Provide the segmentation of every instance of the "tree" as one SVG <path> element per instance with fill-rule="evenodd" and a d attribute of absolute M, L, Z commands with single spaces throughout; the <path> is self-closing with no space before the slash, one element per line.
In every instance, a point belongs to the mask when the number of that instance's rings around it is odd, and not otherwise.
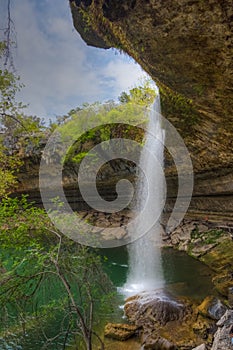
<path fill-rule="evenodd" d="M 2 36 L 3 38 L 1 43 L 0 44 L 0 51 L 4 53 L 4 66 L 8 66 L 12 68 L 14 68 L 13 58 L 12 49 L 16 44 L 16 35 L 15 30 L 14 23 L 11 16 L 11 0 L 8 0 L 4 3 L 6 3 L 6 17 L 5 22 L 2 27 L 1 25 L 0 31 L 3 35 Z"/>
<path fill-rule="evenodd" d="M 15 132 L 18 136 L 22 130 L 25 132 L 26 128 L 24 124 L 23 117 L 20 111 L 23 107 L 22 103 L 17 103 L 15 100 L 15 93 L 22 87 L 19 83 L 19 78 L 7 69 L 5 68 L 0 69 L 0 98 L 1 96 L 0 105 L 0 175 L 0 198 L 1 198 L 7 195 L 16 187 L 17 181 L 16 175 L 17 171 L 22 164 L 22 162 L 17 154 L 7 147 L 5 140 L 9 135 L 13 136 Z M 0 42 L 0 60 L 4 58 L 5 43 Z M 30 118 L 30 123 L 32 126 L 32 121 Z"/>
<path fill-rule="evenodd" d="M 106 159 L 109 167 L 116 170 L 118 165 L 117 160 L 113 162 L 108 162 L 110 151 L 112 155 L 118 154 L 125 146 L 121 139 L 131 139 L 141 144 L 143 137 L 143 130 L 136 126 L 140 126 L 147 122 L 148 118 L 148 108 L 154 100 L 157 92 L 150 86 L 149 82 L 146 82 L 142 85 L 131 89 L 128 94 L 124 91 L 119 98 L 120 103 L 111 100 L 104 103 L 96 102 L 92 104 L 85 104 L 80 108 L 74 109 L 68 113 L 68 117 L 63 119 L 63 121 L 57 129 L 60 133 L 63 140 L 73 140 L 74 142 L 67 153 L 64 165 L 74 174 L 77 174 L 79 170 L 79 165 L 91 148 L 98 144 L 98 151 L 100 159 Z M 99 158 L 94 156 L 89 163 L 94 164 Z M 132 163 L 125 161 L 127 167 L 132 168 Z M 128 151 L 133 154 L 135 150 L 132 142 L 132 149 Z M 85 128 L 89 131 L 84 132 Z M 98 122 L 99 126 L 95 127 Z"/>
<path fill-rule="evenodd" d="M 129 102 L 145 106 L 150 106 L 153 102 L 155 98 L 156 94 L 156 91 L 151 87 L 150 82 L 147 80 L 143 82 L 143 84 L 133 88 L 129 91 L 129 93 L 124 92 L 123 91 L 119 97 L 119 101 L 124 104 Z"/>
<path fill-rule="evenodd" d="M 39 118 L 35 116 L 26 116 L 23 111 L 26 106 L 21 102 L 16 102 L 16 95 L 18 91 L 20 91 L 23 86 L 20 82 L 20 78 L 13 71 L 9 69 L 4 65 L 4 61 L 7 53 L 4 51 L 8 50 L 5 42 L 0 42 L 0 60 L 1 64 L 0 73 L 0 128 L 2 133 L 12 134 L 16 135 L 20 135 L 25 132 L 29 134 L 33 132 L 40 132 L 43 126 L 43 121 Z"/>
<path fill-rule="evenodd" d="M 0 304 L 2 310 L 6 309 L 6 305 L 10 305 L 15 308 L 24 320 L 24 328 L 27 329 L 27 319 L 32 315 L 40 321 L 45 307 L 49 309 L 50 314 L 58 312 L 62 314 L 60 332 L 52 336 L 53 340 L 62 336 L 64 344 L 72 337 L 81 336 L 84 342 L 84 346 L 87 350 L 91 350 L 93 345 L 93 337 L 97 337 L 102 349 L 104 349 L 104 344 L 95 329 L 97 319 L 96 315 L 99 309 L 105 308 L 106 302 L 112 295 L 113 289 L 111 282 L 103 271 L 101 260 L 94 252 L 70 240 L 55 230 L 45 213 L 43 209 L 38 209 L 27 203 L 26 196 L 21 199 L 4 199 L 0 206 L 0 242 L 1 246 L 0 259 L 2 273 L 0 279 Z M 56 293 L 46 294 L 42 300 L 43 290 L 47 290 L 50 284 L 56 287 Z M 44 349 L 49 348 L 51 338 L 45 337 Z M 6 314 L 11 313 L 7 309 Z"/>
<path fill-rule="evenodd" d="M 41 136 L 40 134 L 43 130 L 43 121 L 39 118 L 35 116 L 25 116 L 23 110 L 25 106 L 20 102 L 16 102 L 16 93 L 23 87 L 19 79 L 14 72 L 9 70 L 4 64 L 6 57 L 9 53 L 9 43 L 4 42 L 0 42 L 0 60 L 1 64 L 0 73 L 0 198 L 10 193 L 15 187 L 17 183 L 16 172 L 22 164 L 22 161 L 16 151 L 12 149 L 12 144 L 14 144 L 16 150 L 20 143 L 20 147 L 26 147 L 29 143 L 36 144 Z M 10 0 L 7 5 L 10 6 Z"/>
<path fill-rule="evenodd" d="M 17 103 L 15 100 L 15 96 L 16 92 L 21 88 L 20 84 L 18 86 L 19 78 L 15 76 L 12 72 L 10 72 L 6 69 L 0 69 L 0 94 L 1 98 L 0 107 L 0 120 L 2 131 L 7 130 L 13 129 L 16 125 L 21 124 L 23 127 L 22 120 L 21 111 L 23 107 L 22 103 Z"/>
<path fill-rule="evenodd" d="M 20 159 L 18 155 L 10 155 L 7 149 L 0 143 L 0 198 L 5 197 L 12 192 L 12 191 L 17 185 L 17 169 L 22 165 L 22 161 Z"/>
<path fill-rule="evenodd" d="M 0 69 L 0 94 L 1 98 L 0 105 L 0 120 L 1 132 L 4 133 L 14 135 L 29 134 L 33 132 L 40 132 L 43 126 L 43 121 L 39 118 L 35 116 L 27 116 L 22 112 L 26 106 L 21 102 L 17 102 L 15 99 L 16 93 L 24 86 L 20 82 L 20 78 L 13 73 L 6 69 Z"/>

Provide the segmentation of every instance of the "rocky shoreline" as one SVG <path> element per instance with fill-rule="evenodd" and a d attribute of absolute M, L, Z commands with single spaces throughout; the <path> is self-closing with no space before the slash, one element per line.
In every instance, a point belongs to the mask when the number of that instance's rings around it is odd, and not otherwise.
<path fill-rule="evenodd" d="M 226 224 L 210 222 L 208 220 L 204 221 L 197 221 L 185 219 L 170 235 L 164 235 L 163 238 L 164 246 L 171 247 L 185 252 L 194 258 L 199 260 L 208 266 L 214 272 L 213 283 L 218 293 L 224 297 L 228 298 L 229 294 L 229 290 L 233 285 L 233 277 L 232 273 L 233 269 L 233 227 L 232 223 Z"/>
<path fill-rule="evenodd" d="M 233 324 L 233 310 L 227 308 L 219 298 L 212 298 L 209 304 L 210 299 L 204 300 L 202 304 L 197 306 L 186 298 L 182 298 L 175 300 L 168 296 L 160 295 L 156 292 L 143 292 L 126 300 L 125 311 L 129 324 L 107 324 L 105 328 L 105 336 L 122 341 L 126 341 L 133 336 L 137 336 L 141 344 L 143 350 L 148 349 L 155 350 L 232 350 L 230 331 Z"/>
<path fill-rule="evenodd" d="M 213 294 L 207 297 L 198 305 L 190 299 L 184 297 L 174 300 L 172 296 L 159 295 L 155 292 L 149 293 L 141 293 L 126 300 L 125 307 L 125 311 L 129 324 L 129 333 L 127 330 L 127 324 L 123 325 L 107 324 L 105 331 L 105 336 L 123 341 L 134 335 L 137 335 L 143 349 L 160 350 L 173 350 L 177 349 L 182 350 L 228 350 L 232 349 L 230 333 L 230 329 L 233 324 L 233 258 L 232 254 L 233 248 L 233 243 L 232 234 L 233 228 L 231 224 L 214 223 L 207 220 L 193 220 L 185 219 L 170 235 L 166 235 L 163 231 L 163 247 L 171 247 L 185 252 L 194 258 L 199 260 L 210 267 L 213 272 L 213 283 L 214 287 Z M 124 330 L 124 334 L 121 332 L 122 326 Z M 133 332 L 131 327 L 135 327 Z"/>

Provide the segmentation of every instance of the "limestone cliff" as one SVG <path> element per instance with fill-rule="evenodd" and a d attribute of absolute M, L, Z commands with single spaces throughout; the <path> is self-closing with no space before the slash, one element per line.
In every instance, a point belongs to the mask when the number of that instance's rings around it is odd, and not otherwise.
<path fill-rule="evenodd" d="M 232 33 L 233 17 L 233 8 L 231 0 L 220 1 L 216 0 L 205 1 L 201 0 L 140 0 L 125 0 L 121 1 L 113 0 L 78 0 L 70 2 L 75 27 L 81 34 L 87 44 L 103 48 L 116 47 L 131 55 L 162 87 L 162 97 L 163 113 L 177 128 L 183 136 L 192 156 L 196 172 L 221 167 L 231 167 L 233 163 L 232 157 L 233 143 L 232 139 L 233 129 L 233 64 L 232 60 L 233 48 L 233 37 Z"/>
<path fill-rule="evenodd" d="M 195 172 L 195 188 L 190 210 L 213 213 L 225 213 L 227 219 L 233 211 L 233 159 L 232 155 L 233 147 L 233 54 L 233 8 L 231 0 L 220 1 L 216 0 L 205 1 L 201 0 L 121 0 L 70 0 L 70 4 L 75 27 L 87 44 L 103 48 L 115 47 L 127 53 L 134 58 L 159 85 L 161 89 L 162 109 L 162 114 L 173 123 L 184 139 L 192 158 Z M 170 198 L 175 197 L 176 187 L 175 171 L 169 162 L 169 155 L 166 162 L 166 172 L 169 177 L 168 184 Z"/>

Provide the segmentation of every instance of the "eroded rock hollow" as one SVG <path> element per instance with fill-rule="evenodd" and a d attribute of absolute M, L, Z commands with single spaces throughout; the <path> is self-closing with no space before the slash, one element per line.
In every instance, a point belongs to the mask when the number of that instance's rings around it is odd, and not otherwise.
<path fill-rule="evenodd" d="M 233 207 L 233 159 L 232 155 L 233 147 L 233 60 L 233 37 L 232 33 L 233 19 L 233 9 L 231 0 L 222 1 L 214 0 L 209 1 L 191 0 L 166 1 L 158 0 L 126 0 L 122 1 L 112 0 L 72 1 L 70 3 L 74 25 L 88 45 L 104 48 L 114 47 L 122 50 L 132 56 L 159 85 L 161 89 L 162 107 L 163 115 L 170 120 L 183 137 L 191 155 L 195 173 L 195 186 L 193 200 L 191 206 L 194 210 L 214 212 L 218 208 L 219 213 L 228 217 L 232 215 Z M 166 166 L 166 173 L 172 178 L 175 169 L 167 161 Z"/>

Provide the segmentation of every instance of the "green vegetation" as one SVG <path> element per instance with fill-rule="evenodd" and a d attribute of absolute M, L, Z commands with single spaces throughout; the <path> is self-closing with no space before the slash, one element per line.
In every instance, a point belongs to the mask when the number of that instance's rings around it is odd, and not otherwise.
<path fill-rule="evenodd" d="M 29 138 L 25 139 L 25 134 L 30 136 L 33 132 L 37 132 L 41 130 L 41 121 L 36 117 L 26 117 L 23 113 L 24 104 L 15 101 L 15 96 L 22 86 L 19 81 L 20 78 L 6 68 L 0 69 L 0 198 L 5 196 L 16 187 L 17 183 L 16 174 L 19 168 L 22 164 L 19 154 L 16 153 L 7 146 L 6 139 L 17 137 L 25 147 L 28 141 L 29 143 Z M 0 60 L 4 58 L 5 45 L 0 42 Z M 34 142 L 36 141 L 36 137 L 30 137 Z"/>
<path fill-rule="evenodd" d="M 6 148 L 1 144 L 0 145 L 0 198 L 5 196 L 11 192 L 17 185 L 16 173 L 18 168 L 22 165 L 22 163 L 18 155 L 9 155 Z"/>
<path fill-rule="evenodd" d="M 204 243 L 202 244 L 212 244 L 216 243 L 216 242 L 220 237 L 224 235 L 224 231 L 220 229 L 213 229 L 206 232 L 199 233 L 198 228 L 193 231 L 192 230 L 191 237 L 193 239 L 202 239 L 200 240 Z"/>
<path fill-rule="evenodd" d="M 4 68 L 0 70 L 0 128 L 2 132 L 13 135 L 29 134 L 33 132 L 37 132 L 41 131 L 43 123 L 38 117 L 32 116 L 28 116 L 24 115 L 23 111 L 25 107 L 21 102 L 16 102 L 15 98 L 16 94 L 23 86 L 20 82 L 20 78 L 6 68 Z M 0 47 L 0 60 L 4 53 L 4 47 L 2 44 Z"/>
<path fill-rule="evenodd" d="M 24 332 L 27 328 L 27 320 L 37 319 L 44 322 L 43 318 L 44 310 L 48 307 L 51 314 L 60 314 L 60 331 L 54 336 L 58 338 L 62 336 L 70 341 L 71 335 L 75 340 L 75 336 L 81 333 L 86 349 L 92 349 L 93 337 L 98 338 L 103 349 L 103 344 L 95 330 L 98 323 L 96 312 L 108 312 L 113 301 L 109 302 L 114 290 L 109 280 L 103 271 L 101 261 L 97 254 L 71 241 L 55 230 L 43 209 L 39 209 L 28 203 L 25 196 L 21 199 L 4 198 L 0 206 L 0 242 L 1 246 L 0 257 L 1 266 L 0 289 L 0 305 L 5 326 L 12 326 L 12 317 L 19 321 L 23 317 L 24 323 Z M 50 339 L 46 339 L 45 342 L 49 348 Z"/>
<path fill-rule="evenodd" d="M 193 87 L 193 89 L 196 93 L 198 96 L 203 96 L 203 95 L 205 91 L 205 86 L 201 84 L 195 84 Z"/>
<path fill-rule="evenodd" d="M 161 102 L 161 106 L 163 115 L 171 121 L 181 133 L 182 136 L 186 136 L 190 135 L 193 130 L 193 127 L 200 122 L 200 116 L 199 112 L 195 109 L 193 105 L 193 101 L 173 91 L 167 87 L 160 83 L 159 86 L 160 90 Z"/>
<path fill-rule="evenodd" d="M 224 231 L 220 229 L 214 229 L 203 232 L 199 232 L 199 230 L 197 226 L 191 233 L 191 241 L 189 244 L 188 249 L 188 253 L 192 256 L 197 257 L 193 253 L 193 249 L 194 249 L 198 246 L 199 248 L 204 247 L 208 245 L 212 245 L 214 246 L 218 245 L 220 241 L 219 239 L 225 235 Z"/>
<path fill-rule="evenodd" d="M 149 82 L 146 82 L 142 85 L 132 89 L 128 93 L 124 92 L 119 96 L 119 102 L 111 101 L 101 104 L 98 102 L 91 104 L 86 104 L 80 108 L 70 111 L 67 116 L 59 119 L 57 131 L 59 131 L 61 136 L 64 141 L 68 141 L 73 140 L 73 144 L 67 153 L 65 161 L 65 165 L 71 167 L 75 166 L 81 162 L 91 148 L 100 143 L 101 157 L 105 158 L 105 146 L 104 141 L 121 138 L 134 140 L 140 144 L 143 140 L 144 130 L 139 127 L 146 123 L 148 117 L 149 107 L 152 103 L 155 97 L 155 92 L 150 86 Z M 121 141 L 113 143 L 115 145 L 109 144 L 112 149 L 113 155 L 121 146 Z"/>
<path fill-rule="evenodd" d="M 145 82 L 141 85 L 130 90 L 128 94 L 123 91 L 119 98 L 119 103 L 112 100 L 108 101 L 105 103 L 96 102 L 92 104 L 85 103 L 82 107 L 79 107 L 70 111 L 67 116 L 59 117 L 56 125 L 52 124 L 52 129 L 59 126 L 59 130 L 61 133 L 64 140 L 68 137 L 76 141 L 87 129 L 89 132 L 85 135 L 85 139 L 93 139 L 95 133 L 89 130 L 99 125 L 104 126 L 101 130 L 102 137 L 102 141 L 110 139 L 111 135 L 111 129 L 106 124 L 121 123 L 128 123 L 134 125 L 140 125 L 146 122 L 147 116 L 145 112 L 152 103 L 156 94 L 155 90 L 151 88 L 149 82 Z"/>
<path fill-rule="evenodd" d="M 97 331 L 100 320 L 97 315 L 113 312 L 115 292 L 111 282 L 103 270 L 103 262 L 99 256 L 97 251 L 86 248 L 69 239 L 56 229 L 51 222 L 44 209 L 37 208 L 33 204 L 28 202 L 27 195 L 20 198 L 13 198 L 9 196 L 11 192 L 17 184 L 17 171 L 23 164 L 18 147 L 36 146 L 42 137 L 57 128 L 64 141 L 68 138 L 75 142 L 68 153 L 68 158 L 73 162 L 79 163 L 88 150 L 88 143 L 94 144 L 114 138 L 126 137 L 142 142 L 143 136 L 143 130 L 136 127 L 146 121 L 145 111 L 154 98 L 155 92 L 150 88 L 149 83 L 133 89 L 128 93 L 122 93 L 118 103 L 111 101 L 104 103 L 85 104 L 69 112 L 68 115 L 57 118 L 57 123 L 51 123 L 50 128 L 45 128 L 40 120 L 36 117 L 25 116 L 23 111 L 24 105 L 15 101 L 15 94 L 22 86 L 14 73 L 5 68 L 0 71 L 0 90 L 1 94 L 0 109 L 0 124 L 1 128 L 0 145 L 0 182 L 0 195 L 1 199 L 0 208 L 0 269 L 1 273 L 0 282 L 1 334 L 19 333 L 19 328 L 22 327 L 22 334 L 26 335 L 28 330 L 40 331 L 43 341 L 43 349 L 49 348 L 52 342 L 57 341 L 61 349 L 71 342 L 81 348 L 91 350 L 94 343 L 104 350 L 104 345 Z M 52 321 L 58 325 L 51 336 L 46 335 L 46 328 Z M 9 139 L 16 140 L 17 147 L 13 149 L 6 145 Z"/>
<path fill-rule="evenodd" d="M 18 152 L 5 146 L 9 138 L 14 138 L 25 147 L 30 143 L 39 140 L 44 134 L 44 128 L 42 123 L 38 118 L 25 116 L 23 112 L 23 104 L 15 102 L 15 94 L 21 86 L 17 77 L 5 67 L 0 72 L 0 90 L 1 94 L 0 109 L 0 123 L 1 127 L 0 148 L 0 182 L 0 195 L 1 199 L 0 208 L 0 269 L 1 273 L 0 282 L 1 334 L 6 333 L 12 329 L 17 333 L 17 325 L 22 325 L 22 332 L 26 335 L 28 329 L 41 329 L 41 333 L 44 338 L 43 348 L 50 348 L 51 341 L 62 339 L 62 349 L 66 347 L 67 342 L 82 343 L 82 348 L 91 350 L 95 337 L 103 350 L 103 342 L 96 331 L 99 321 L 96 315 L 100 312 L 104 313 L 113 308 L 114 290 L 111 282 L 103 271 L 102 262 L 97 253 L 70 240 L 59 232 L 53 226 L 45 211 L 29 203 L 26 196 L 19 198 L 12 198 L 8 196 L 17 184 L 17 171 L 22 165 L 22 161 Z M 60 325 L 57 333 L 50 337 L 45 335 L 46 324 L 55 318 Z M 4 45 L 0 48 L 4 49 Z"/>

